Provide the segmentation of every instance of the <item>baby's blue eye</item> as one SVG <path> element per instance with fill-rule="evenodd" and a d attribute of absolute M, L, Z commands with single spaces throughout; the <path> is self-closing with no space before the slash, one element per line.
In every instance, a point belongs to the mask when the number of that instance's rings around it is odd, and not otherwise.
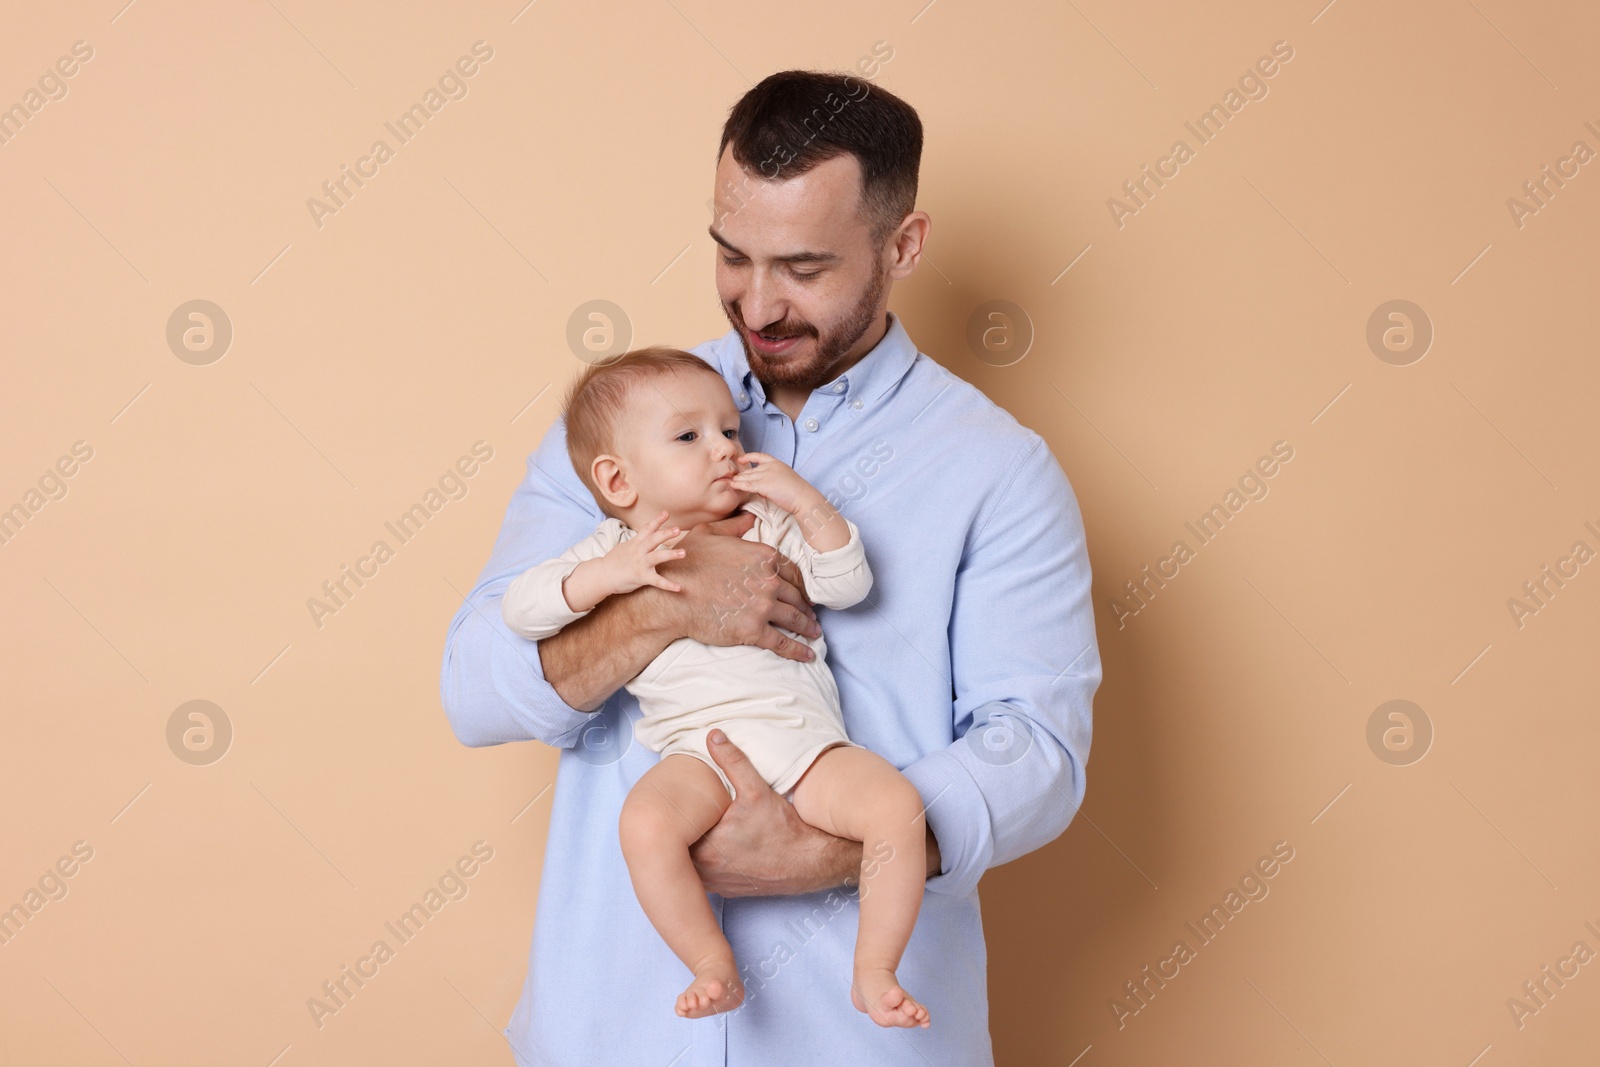
<path fill-rule="evenodd" d="M 735 429 L 727 429 L 723 431 L 726 438 L 731 440 L 736 438 L 738 431 Z"/>
<path fill-rule="evenodd" d="M 695 431 L 686 431 L 677 437 L 677 440 L 684 441 L 692 441 L 695 435 Z"/>

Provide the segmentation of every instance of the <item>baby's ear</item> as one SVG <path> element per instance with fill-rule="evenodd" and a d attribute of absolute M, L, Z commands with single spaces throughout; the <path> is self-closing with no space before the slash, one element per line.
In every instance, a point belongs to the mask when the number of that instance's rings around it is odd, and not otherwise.
<path fill-rule="evenodd" d="M 591 478 L 602 495 L 613 507 L 620 509 L 631 508 L 636 501 L 638 495 L 629 483 L 628 476 L 617 456 L 603 454 L 595 458 L 591 466 Z"/>

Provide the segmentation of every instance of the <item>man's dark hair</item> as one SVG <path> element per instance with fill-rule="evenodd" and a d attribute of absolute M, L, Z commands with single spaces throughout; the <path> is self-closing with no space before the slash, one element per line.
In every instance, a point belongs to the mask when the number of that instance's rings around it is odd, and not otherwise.
<path fill-rule="evenodd" d="M 802 174 L 821 163 L 846 153 L 856 156 L 862 171 L 862 209 L 878 245 L 914 209 L 923 136 L 921 121 L 915 109 L 898 97 L 855 76 L 837 72 L 792 70 L 774 73 L 749 90 L 732 108 L 723 129 L 718 158 L 731 143 L 734 160 L 747 171 L 765 180 L 782 180 Z"/>

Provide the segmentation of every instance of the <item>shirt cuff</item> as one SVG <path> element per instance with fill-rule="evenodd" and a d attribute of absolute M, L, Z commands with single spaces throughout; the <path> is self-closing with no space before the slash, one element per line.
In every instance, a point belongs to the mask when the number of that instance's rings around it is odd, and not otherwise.
<path fill-rule="evenodd" d="M 927 826 L 931 829 L 940 853 L 940 872 L 926 881 L 925 890 L 960 897 L 971 896 L 993 857 L 994 844 L 986 800 L 974 779 L 958 759 L 948 749 L 935 752 L 903 769 L 902 774 L 917 788 L 923 799 Z"/>

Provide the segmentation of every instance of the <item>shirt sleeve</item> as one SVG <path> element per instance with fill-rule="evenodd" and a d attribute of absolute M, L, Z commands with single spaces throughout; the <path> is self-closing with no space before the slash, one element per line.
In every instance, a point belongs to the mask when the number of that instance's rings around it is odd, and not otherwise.
<path fill-rule="evenodd" d="M 974 891 L 984 871 L 1044 846 L 1064 832 L 1084 798 L 1092 725 L 1092 700 L 1102 676 L 1091 598 L 1091 573 L 1082 518 L 1070 483 L 1043 439 L 1036 435 L 986 513 L 976 522 L 956 577 L 950 627 L 955 742 L 903 769 L 927 803 L 926 818 L 940 849 L 941 870 L 925 884 L 928 891 L 964 896 Z"/>
<path fill-rule="evenodd" d="M 499 601 L 512 581 L 534 565 L 553 558 L 592 532 L 605 517 L 572 468 L 566 453 L 564 423 L 558 418 L 528 461 L 526 475 L 511 499 L 490 559 L 448 626 L 441 670 L 441 702 L 454 732 L 462 743 L 474 747 L 534 739 L 559 748 L 577 744 L 581 729 L 592 720 L 591 713 L 569 707 L 544 677 L 537 643 L 519 637 L 504 620 Z"/>
<path fill-rule="evenodd" d="M 764 498 L 753 497 L 744 507 L 755 512 L 774 532 L 776 547 L 794 562 L 802 574 L 807 595 L 814 604 L 840 610 L 854 606 L 866 597 L 872 586 L 873 580 L 858 528 L 841 514 L 848 529 L 849 539 L 845 545 L 826 551 L 817 551 L 805 539 L 798 521 L 791 515 Z"/>
<path fill-rule="evenodd" d="M 501 615 L 508 627 L 524 639 L 537 641 L 553 635 L 571 623 L 586 616 L 592 609 L 573 611 L 564 596 L 563 582 L 582 562 L 603 556 L 621 540 L 615 534 L 616 520 L 606 520 L 595 532 L 554 559 L 536 564 L 511 581 L 501 599 Z"/>

